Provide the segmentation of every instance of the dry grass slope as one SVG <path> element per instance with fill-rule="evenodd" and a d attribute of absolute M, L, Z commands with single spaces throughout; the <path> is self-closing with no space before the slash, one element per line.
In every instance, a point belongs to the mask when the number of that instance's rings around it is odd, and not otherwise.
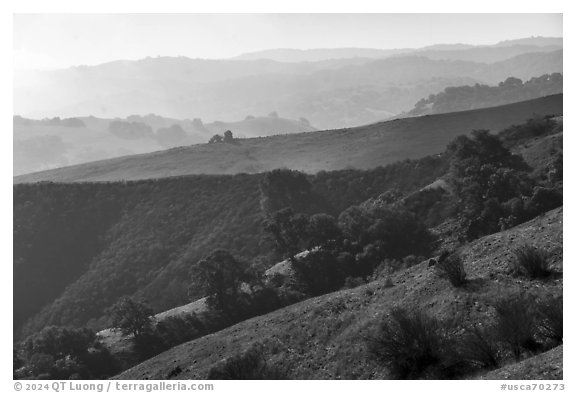
<path fill-rule="evenodd" d="M 562 94 L 498 107 L 469 111 L 394 120 L 355 128 L 312 132 L 237 140 L 238 144 L 203 144 L 139 155 L 135 155 L 100 161 L 15 177 L 14 183 L 45 181 L 67 182 L 133 180 L 197 174 L 225 174 L 262 172 L 285 167 L 312 173 L 322 170 L 335 170 L 350 167 L 365 169 L 381 166 L 408 158 L 418 158 L 443 152 L 447 144 L 457 135 L 469 133 L 475 129 L 501 130 L 511 125 L 522 123 L 536 114 L 545 115 L 551 114 L 562 115 Z"/>
<path fill-rule="evenodd" d="M 178 346 L 120 374 L 118 379 L 165 379 L 174 368 L 179 367 L 183 370 L 176 378 L 183 379 L 204 379 L 213 365 L 245 350 L 255 344 L 263 345 L 269 355 L 270 364 L 282 370 L 289 370 L 290 378 L 307 379 L 364 379 L 387 378 L 386 370 L 368 359 L 365 338 L 373 331 L 380 319 L 396 306 L 403 306 L 412 309 L 419 307 L 440 319 L 456 318 L 459 322 L 479 322 L 493 319 L 495 312 L 492 301 L 500 295 L 520 290 L 536 294 L 562 291 L 563 283 L 561 276 L 545 281 L 529 280 L 511 275 L 513 254 L 511 249 L 518 244 L 527 243 L 549 251 L 555 271 L 562 271 L 562 208 L 558 208 L 517 227 L 481 238 L 460 249 L 469 282 L 464 288 L 455 288 L 435 274 L 434 268 L 424 262 L 392 276 L 393 286 L 387 286 L 384 280 L 310 299 L 259 317 L 248 320 L 221 331 Z M 548 370 L 545 366 L 540 373 L 535 368 L 518 365 L 509 366 L 518 371 L 510 374 L 516 379 L 558 378 L 562 375 Z M 556 351 L 549 353 L 561 364 Z"/>
<path fill-rule="evenodd" d="M 559 380 L 563 379 L 563 346 L 561 345 L 549 351 L 525 360 L 516 364 L 509 365 L 497 370 L 492 371 L 482 376 L 481 379 L 488 380 L 518 380 L 522 379 L 539 380 Z"/>

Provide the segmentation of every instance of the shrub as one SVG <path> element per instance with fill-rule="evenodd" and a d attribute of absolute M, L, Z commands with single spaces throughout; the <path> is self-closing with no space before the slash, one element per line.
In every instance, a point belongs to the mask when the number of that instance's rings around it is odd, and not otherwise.
<path fill-rule="evenodd" d="M 455 287 L 460 287 L 466 284 L 466 274 L 461 256 L 456 254 L 454 254 L 444 258 L 440 258 L 436 264 L 436 270 L 441 278 L 445 278 Z"/>
<path fill-rule="evenodd" d="M 495 305 L 497 321 L 495 331 L 499 340 L 509 348 L 516 360 L 520 360 L 524 350 L 532 351 L 537 350 L 539 346 L 535 339 L 535 335 L 537 331 L 537 326 L 533 311 L 530 306 L 534 303 L 532 299 L 522 295 L 516 295 L 499 299 Z"/>
<path fill-rule="evenodd" d="M 503 358 L 502 352 L 493 328 L 476 325 L 476 326 L 466 328 L 466 332 L 459 342 L 459 347 L 457 351 L 460 358 L 473 367 L 478 368 L 496 369 L 501 366 Z"/>
<path fill-rule="evenodd" d="M 323 250 L 319 250 L 308 253 L 305 257 L 297 259 L 291 263 L 295 271 L 299 282 L 307 293 L 313 296 L 317 296 L 334 291 L 341 288 L 344 284 L 345 278 L 345 274 L 341 266 L 339 266 L 337 257 L 331 252 Z"/>
<path fill-rule="evenodd" d="M 563 193 L 559 189 L 540 187 L 536 186 L 534 189 L 532 195 L 526 204 L 526 209 L 529 216 L 531 218 L 563 205 Z"/>
<path fill-rule="evenodd" d="M 557 345 L 563 343 L 563 299 L 561 295 L 559 298 L 552 297 L 537 303 L 536 307 L 539 318 L 538 326 L 540 335 Z"/>
<path fill-rule="evenodd" d="M 243 353 L 233 356 L 218 364 L 212 367 L 209 371 L 207 379 L 214 380 L 267 380 L 286 379 L 285 375 L 277 369 L 268 364 L 264 356 L 262 347 L 258 345 L 254 345 Z"/>
<path fill-rule="evenodd" d="M 549 254 L 544 250 L 528 245 L 524 245 L 514 250 L 515 259 L 514 261 L 515 265 L 514 267 L 515 273 L 523 275 L 533 279 L 544 278 L 548 277 L 551 273 Z"/>
<path fill-rule="evenodd" d="M 446 343 L 446 339 L 444 335 L 444 327 L 441 322 L 420 311 L 408 311 L 404 309 L 398 308 L 391 311 L 390 315 L 380 324 L 377 334 L 371 338 L 368 344 L 368 350 L 376 359 L 388 367 L 393 377 L 400 379 L 416 378 L 424 376 L 438 376 L 437 372 L 441 370 L 445 364 L 445 349 L 449 347 Z"/>
<path fill-rule="evenodd" d="M 204 333 L 205 328 L 201 320 L 194 314 L 189 315 L 184 315 L 170 316 L 158 322 L 155 328 L 155 332 L 161 339 L 164 345 L 169 348 L 191 340 L 200 336 Z"/>

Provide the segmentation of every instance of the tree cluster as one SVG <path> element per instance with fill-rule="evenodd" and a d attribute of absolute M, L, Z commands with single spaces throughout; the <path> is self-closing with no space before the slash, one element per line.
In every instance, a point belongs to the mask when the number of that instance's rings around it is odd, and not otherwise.
<path fill-rule="evenodd" d="M 102 345 L 93 332 L 85 328 L 76 328 L 53 326 L 49 326 L 29 337 L 18 346 L 14 352 L 15 360 L 14 377 L 20 379 L 26 378 L 43 379 L 102 379 L 112 376 L 119 371 L 116 361 Z"/>
<path fill-rule="evenodd" d="M 211 137 L 208 143 L 212 144 L 215 143 L 233 143 L 235 140 L 233 136 L 233 134 L 230 130 L 226 130 L 223 135 L 216 134 Z"/>
<path fill-rule="evenodd" d="M 466 236 L 470 239 L 511 227 L 528 220 L 543 212 L 562 205 L 562 191 L 553 187 L 542 187 L 530 174 L 531 169 L 525 162 L 521 156 L 512 154 L 498 135 L 491 134 L 486 130 L 476 130 L 470 136 L 460 136 L 448 145 L 447 152 L 450 163 L 449 179 L 458 197 L 458 209 L 464 217 L 466 226 Z M 534 126 L 529 121 L 526 125 L 529 132 Z"/>

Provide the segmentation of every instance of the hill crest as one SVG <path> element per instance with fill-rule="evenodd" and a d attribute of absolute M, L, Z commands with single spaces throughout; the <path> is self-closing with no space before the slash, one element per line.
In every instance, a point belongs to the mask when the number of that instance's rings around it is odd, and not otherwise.
<path fill-rule="evenodd" d="M 467 111 L 402 119 L 371 124 L 361 127 L 280 135 L 262 138 L 239 139 L 236 144 L 202 144 L 139 155 L 116 158 L 15 177 L 13 182 L 22 183 L 44 181 L 68 182 L 134 180 L 200 174 L 258 173 L 282 167 L 313 173 L 324 170 L 333 170 L 349 168 L 368 169 L 405 159 L 413 159 L 440 153 L 455 136 L 469 133 L 475 129 L 489 129 L 495 132 L 515 124 L 520 124 L 537 114 L 544 115 L 562 115 L 564 97 L 560 94 L 528 101 L 496 107 Z"/>

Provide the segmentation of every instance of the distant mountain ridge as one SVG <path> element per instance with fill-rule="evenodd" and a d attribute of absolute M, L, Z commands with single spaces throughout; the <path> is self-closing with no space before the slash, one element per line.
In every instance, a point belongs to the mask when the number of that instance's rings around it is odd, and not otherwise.
<path fill-rule="evenodd" d="M 236 60 L 261 60 L 265 59 L 281 62 L 314 62 L 333 59 L 354 58 L 366 58 L 373 59 L 419 52 L 435 52 L 458 51 L 476 49 L 501 48 L 505 48 L 513 46 L 525 46 L 535 52 L 539 51 L 559 49 L 563 46 L 563 38 L 557 37 L 530 37 L 519 39 L 502 41 L 492 45 L 475 45 L 459 43 L 455 44 L 440 44 L 432 45 L 421 48 L 406 48 L 388 49 L 366 48 L 330 48 L 298 49 L 288 48 L 270 49 L 246 53 L 230 58 Z"/>
<path fill-rule="evenodd" d="M 95 67 L 84 67 L 58 71 L 22 75 L 15 80 L 37 80 L 36 84 L 26 86 L 15 84 L 14 101 L 16 114 L 28 117 L 74 117 L 91 115 L 107 118 L 153 113 L 172 118 L 203 118 L 206 122 L 219 121 L 229 122 L 246 116 L 276 112 L 284 118 L 306 118 L 316 127 L 322 129 L 357 126 L 385 119 L 411 109 L 415 103 L 423 97 L 440 92 L 446 87 L 478 83 L 495 84 L 511 76 L 523 79 L 562 71 L 562 50 L 550 52 L 525 53 L 500 61 L 490 63 L 445 59 L 431 59 L 422 55 L 410 54 L 366 61 L 346 59 L 312 63 L 278 63 L 270 60 L 242 61 L 229 60 L 221 61 L 168 58 L 149 59 L 135 62 L 117 62 Z M 444 51 L 452 56 L 461 51 Z"/>

